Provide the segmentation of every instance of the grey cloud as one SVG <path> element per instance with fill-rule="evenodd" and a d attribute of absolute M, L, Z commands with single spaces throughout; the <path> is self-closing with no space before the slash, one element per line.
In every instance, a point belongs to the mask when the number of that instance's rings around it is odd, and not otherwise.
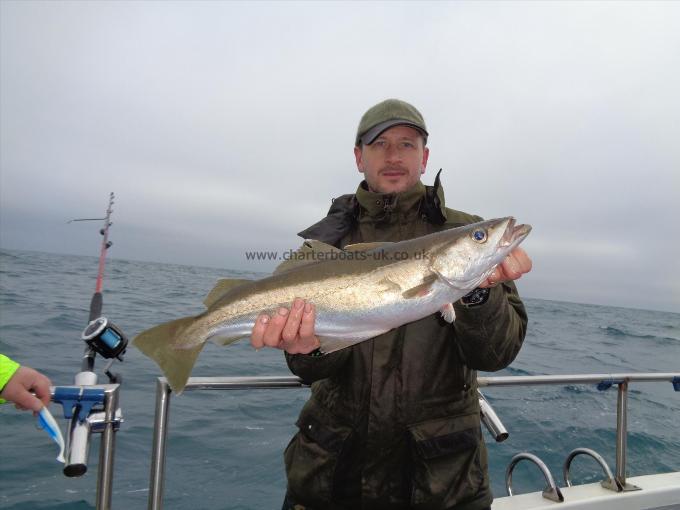
<path fill-rule="evenodd" d="M 0 7 L 0 243 L 1 247 L 92 254 L 98 241 L 81 227 L 64 226 L 67 219 L 103 211 L 109 190 L 117 192 L 112 256 L 249 269 L 242 252 L 249 249 L 284 250 L 298 245 L 295 233 L 323 216 L 333 196 L 353 192 L 360 178 L 353 161 L 352 142 L 359 117 L 366 108 L 385 97 L 403 97 L 423 110 L 430 130 L 431 159 L 424 181 L 430 183 L 441 166 L 449 206 L 489 217 L 511 215 L 535 227 L 525 246 L 535 259 L 535 270 L 520 283 L 524 293 L 538 297 L 680 310 L 677 219 L 680 200 L 678 131 L 680 75 L 677 64 L 680 40 L 676 26 L 680 4 L 665 2 L 492 2 L 364 3 L 233 3 L 1 2 Z M 256 270 L 269 271 L 274 265 L 262 263 Z"/>

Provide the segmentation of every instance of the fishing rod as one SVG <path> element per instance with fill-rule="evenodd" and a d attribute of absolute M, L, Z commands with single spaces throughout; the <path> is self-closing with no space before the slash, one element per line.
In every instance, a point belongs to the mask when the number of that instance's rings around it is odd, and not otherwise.
<path fill-rule="evenodd" d="M 67 477 L 81 477 L 87 470 L 91 432 L 102 432 L 102 445 L 100 449 L 100 464 L 97 488 L 97 508 L 109 508 L 110 504 L 114 441 L 114 433 L 119 428 L 122 417 L 118 404 L 118 390 L 122 379 L 120 375 L 111 373 L 109 369 L 116 358 L 121 362 L 129 340 L 119 328 L 102 315 L 103 301 L 103 284 L 107 250 L 114 244 L 109 239 L 109 230 L 112 225 L 111 219 L 115 195 L 111 191 L 105 217 L 101 218 L 77 218 L 67 222 L 94 221 L 105 221 L 100 231 L 102 238 L 95 289 L 90 302 L 88 324 L 82 333 L 81 338 L 86 344 L 80 370 L 75 376 L 74 386 L 56 387 L 54 393 L 53 400 L 63 405 L 65 418 L 69 420 L 65 463 L 63 471 Z M 109 380 L 109 385 L 98 385 L 94 366 L 97 353 L 110 361 L 103 370 Z"/>
<path fill-rule="evenodd" d="M 82 339 L 86 342 L 81 368 L 82 372 L 93 373 L 96 352 L 108 359 L 116 358 L 121 361 L 128 343 L 127 339 L 120 329 L 102 316 L 103 300 L 102 294 L 106 255 L 113 243 L 108 238 L 109 230 L 112 225 L 111 218 L 115 196 L 111 191 L 105 218 L 81 218 L 70 220 L 69 223 L 79 221 L 104 221 L 103 227 L 99 230 L 102 237 L 95 291 L 91 299 L 89 312 L 88 325 L 82 335 Z M 111 373 L 109 370 L 112 360 L 104 370 L 112 383 L 120 382 L 120 376 Z"/>

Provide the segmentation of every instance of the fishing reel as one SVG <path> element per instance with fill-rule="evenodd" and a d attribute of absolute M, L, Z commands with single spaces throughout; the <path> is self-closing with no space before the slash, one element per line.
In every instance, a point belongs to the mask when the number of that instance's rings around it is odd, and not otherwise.
<path fill-rule="evenodd" d="M 119 361 L 123 361 L 122 357 L 126 350 L 128 343 L 128 339 L 122 331 L 105 317 L 99 317 L 89 323 L 83 332 L 81 337 L 92 349 L 103 357 L 109 359 L 117 358 Z"/>

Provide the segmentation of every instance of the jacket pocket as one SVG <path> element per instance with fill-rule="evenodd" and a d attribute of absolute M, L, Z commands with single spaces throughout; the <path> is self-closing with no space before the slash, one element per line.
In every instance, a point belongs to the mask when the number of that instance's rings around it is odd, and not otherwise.
<path fill-rule="evenodd" d="M 412 456 L 412 480 L 411 505 L 417 509 L 434 509 L 449 508 L 464 501 L 474 498 L 483 485 L 486 473 L 486 456 L 481 437 L 479 414 L 475 413 L 440 418 L 419 423 L 409 426 Z"/>
<path fill-rule="evenodd" d="M 304 408 L 296 424 L 299 430 L 284 452 L 284 458 L 288 480 L 288 489 L 291 493 L 305 499 L 305 503 L 318 506 L 330 502 L 333 496 L 334 482 L 339 461 L 349 437 L 352 432 L 352 428 L 338 423 L 317 405 L 310 409 Z"/>

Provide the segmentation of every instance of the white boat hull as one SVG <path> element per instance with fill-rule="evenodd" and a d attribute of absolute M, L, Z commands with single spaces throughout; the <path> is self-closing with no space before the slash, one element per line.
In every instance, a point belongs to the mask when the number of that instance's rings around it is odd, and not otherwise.
<path fill-rule="evenodd" d="M 617 493 L 603 488 L 597 483 L 577 485 L 560 489 L 564 497 L 564 502 L 559 503 L 543 498 L 541 492 L 536 492 L 506 497 L 496 498 L 492 505 L 492 510 L 582 510 L 680 510 L 680 472 L 667 473 L 626 478 L 627 483 L 638 487 L 642 490 Z"/>

